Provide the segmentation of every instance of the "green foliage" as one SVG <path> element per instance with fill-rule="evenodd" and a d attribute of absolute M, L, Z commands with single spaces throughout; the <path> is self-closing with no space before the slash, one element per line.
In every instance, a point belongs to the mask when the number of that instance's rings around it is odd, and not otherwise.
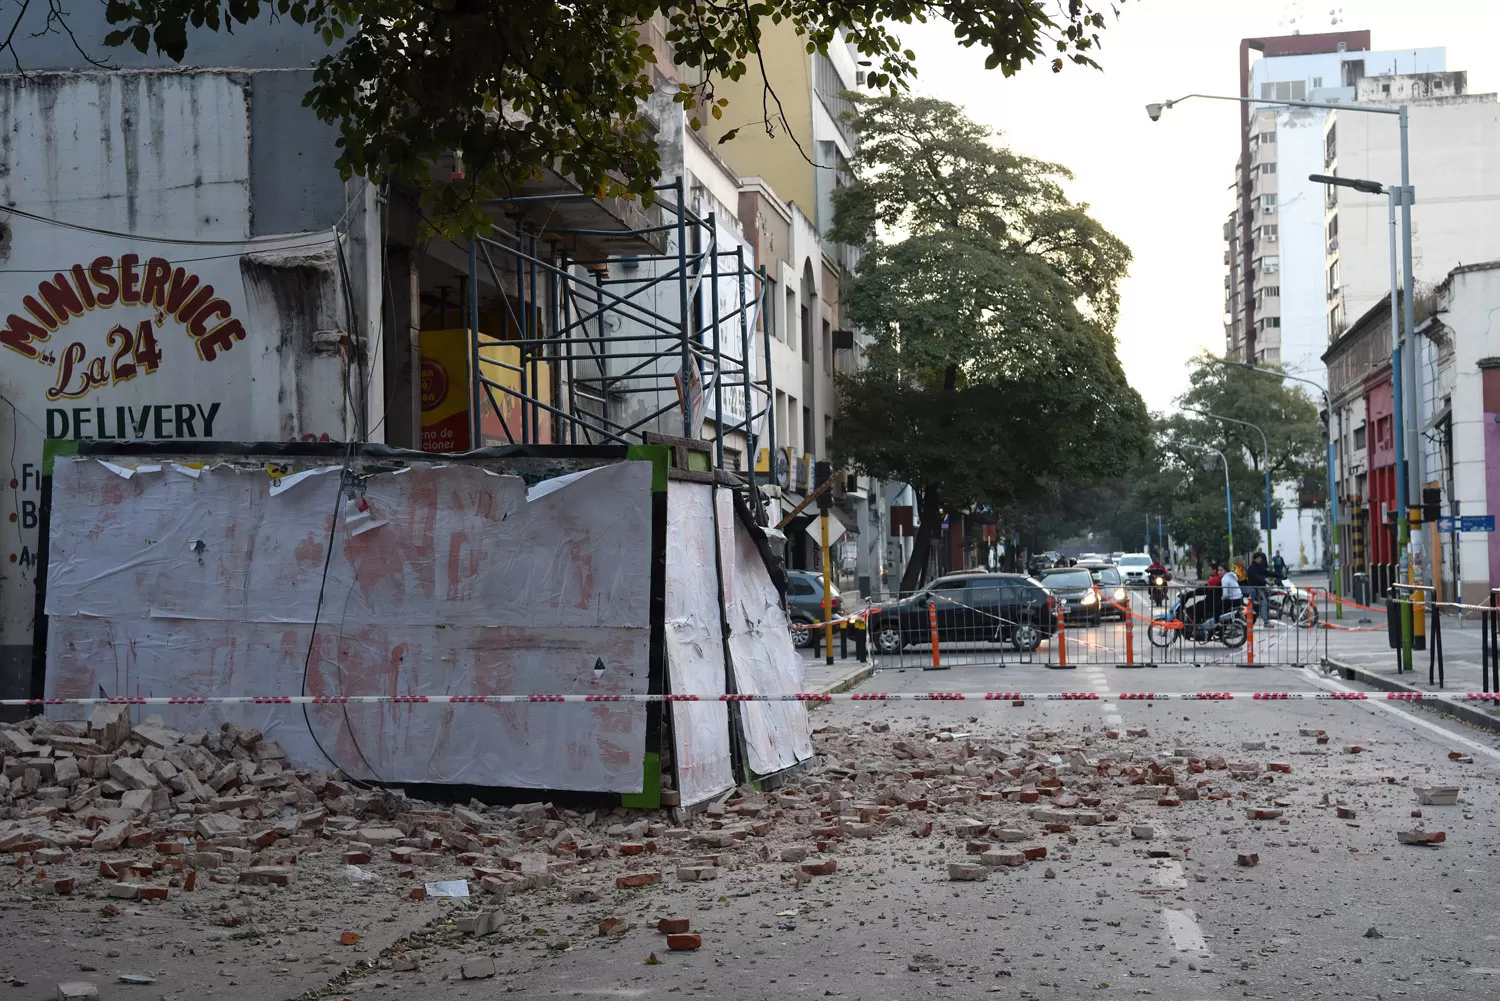
<path fill-rule="evenodd" d="M 319 62 L 305 103 L 340 130 L 338 168 L 345 174 L 411 185 L 426 193 L 445 230 L 454 235 L 474 232 L 486 225 L 479 200 L 512 192 L 552 167 L 597 194 L 649 198 L 661 172 L 652 123 L 640 112 L 651 92 L 655 51 L 643 41 L 638 26 L 658 16 L 684 78 L 699 82 L 675 95 L 701 126 L 703 109 L 720 119 L 727 101 L 714 95 L 715 81 L 742 79 L 759 60 L 759 40 L 766 27 L 789 22 L 805 40 L 808 52 L 826 52 L 840 32 L 870 62 L 869 85 L 897 93 L 913 79 L 915 55 L 899 43 L 897 26 L 940 16 L 950 22 L 961 45 L 987 49 L 987 65 L 1009 75 L 1051 52 L 1054 72 L 1066 62 L 1092 67 L 1104 19 L 1091 0 L 746 0 L 718 4 L 675 0 L 437 0 L 426 4 L 387 0 L 107 0 L 108 44 L 157 50 L 180 62 L 188 55 L 189 28 L 229 31 L 261 19 L 286 17 L 319 36 L 331 49 Z M 466 176 L 457 180 L 435 176 L 434 160 L 461 150 Z"/>
<path fill-rule="evenodd" d="M 1131 547 L 1143 536 L 1146 519 L 1162 516 L 1172 539 L 1210 557 L 1229 555 L 1223 460 L 1202 448 L 1218 448 L 1228 458 L 1236 551 L 1249 552 L 1259 537 L 1265 494 L 1266 447 L 1268 443 L 1272 486 L 1309 477 L 1321 483 L 1326 477 L 1324 432 L 1317 408 L 1294 383 L 1206 357 L 1194 361 L 1188 391 L 1178 401 L 1186 410 L 1154 418 L 1151 450 L 1117 487 L 1113 501 L 1078 510 L 1048 526 L 1047 541 L 1092 529 Z M 1265 444 L 1255 429 L 1207 417 L 1194 411 L 1247 421 L 1265 431 Z M 1283 511 L 1273 497 L 1272 517 L 1279 520 Z"/>
<path fill-rule="evenodd" d="M 1044 496 L 1058 485 L 1086 482 L 1127 466 L 1146 447 L 1149 426 L 1145 408 L 1122 374 L 1112 336 L 1118 285 L 1131 257 L 1127 248 L 1062 195 L 1062 168 L 1015 154 L 949 104 L 933 100 L 885 97 L 861 102 L 859 179 L 836 196 L 836 238 L 859 241 L 863 248 L 857 275 L 840 288 L 845 315 L 875 337 L 860 373 L 840 379 L 841 417 L 835 425 L 833 447 L 841 460 L 865 473 L 910 484 L 920 497 L 921 527 L 905 587 L 915 582 L 940 505 L 952 511 L 979 505 L 1020 505 Z"/>

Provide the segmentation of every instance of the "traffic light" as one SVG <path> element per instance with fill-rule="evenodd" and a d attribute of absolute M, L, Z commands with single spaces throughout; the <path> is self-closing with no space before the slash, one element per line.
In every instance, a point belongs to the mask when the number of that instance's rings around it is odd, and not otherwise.
<path fill-rule="evenodd" d="M 1422 519 L 1426 524 L 1438 521 L 1440 517 L 1441 493 L 1440 488 L 1430 487 L 1424 487 L 1422 491 Z"/>
<path fill-rule="evenodd" d="M 832 489 L 822 489 L 832 478 L 832 468 L 831 463 L 824 461 L 819 461 L 815 464 L 814 473 L 814 490 L 822 490 L 817 499 L 817 505 L 820 512 L 826 514 L 832 509 Z"/>

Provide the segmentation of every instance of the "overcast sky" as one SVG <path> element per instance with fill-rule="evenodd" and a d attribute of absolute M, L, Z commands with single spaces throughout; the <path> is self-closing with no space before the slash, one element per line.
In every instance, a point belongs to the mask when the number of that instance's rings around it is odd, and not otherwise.
<path fill-rule="evenodd" d="M 1186 387 L 1186 362 L 1202 348 L 1223 352 L 1223 222 L 1232 205 L 1231 185 L 1238 148 L 1238 108 L 1229 103 L 1194 101 L 1168 111 L 1158 123 L 1150 122 L 1143 105 L 1193 92 L 1232 95 L 1238 91 L 1237 52 L 1241 37 L 1370 29 L 1374 50 L 1445 46 L 1448 70 L 1468 70 L 1471 93 L 1500 90 L 1493 52 L 1500 30 L 1500 0 L 1382 0 L 1225 2 L 1221 0 L 1125 0 L 1103 34 L 1102 72 L 1069 65 L 1060 75 L 1039 64 L 1010 79 L 983 69 L 982 54 L 957 45 L 948 26 L 938 23 L 903 28 L 902 39 L 919 55 L 917 92 L 959 103 L 974 118 L 997 129 L 1016 150 L 1063 164 L 1076 174 L 1069 191 L 1132 248 L 1135 259 L 1123 288 L 1118 350 L 1129 379 L 1152 410 L 1166 409 Z"/>

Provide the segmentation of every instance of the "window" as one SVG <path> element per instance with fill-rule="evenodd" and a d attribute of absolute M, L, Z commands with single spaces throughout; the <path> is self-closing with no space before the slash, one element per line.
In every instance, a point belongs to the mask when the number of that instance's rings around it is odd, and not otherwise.
<path fill-rule="evenodd" d="M 776 321 L 776 309 L 778 302 L 776 294 L 776 285 L 773 280 L 767 279 L 764 284 L 761 301 L 761 312 L 762 330 L 772 338 L 778 337 Z"/>
<path fill-rule="evenodd" d="M 785 323 L 782 338 L 784 343 L 791 344 L 795 333 L 792 326 L 797 315 L 796 304 L 796 292 L 789 287 L 785 294 Z"/>
<path fill-rule="evenodd" d="M 1260 295 L 1265 298 L 1279 298 L 1279 286 L 1272 285 L 1263 287 L 1260 291 Z"/>
<path fill-rule="evenodd" d="M 1269 274 L 1277 273 L 1279 270 L 1279 256 L 1268 256 L 1261 259 L 1261 269 L 1262 273 Z"/>
<path fill-rule="evenodd" d="M 803 450 L 805 454 L 817 454 L 814 440 L 815 434 L 810 407 L 802 407 L 803 440 Z"/>
<path fill-rule="evenodd" d="M 1354 449 L 1362 449 L 1366 447 L 1366 425 L 1362 424 L 1353 429 L 1353 445 Z"/>
<path fill-rule="evenodd" d="M 805 304 L 800 306 L 800 323 L 801 353 L 804 363 L 812 363 L 812 345 L 810 315 L 809 307 Z"/>
<path fill-rule="evenodd" d="M 1268 242 L 1277 242 L 1279 238 L 1279 227 L 1275 224 L 1268 224 L 1263 226 L 1261 230 L 1262 238 Z"/>
<path fill-rule="evenodd" d="M 826 374 L 833 374 L 833 351 L 831 337 L 831 325 L 825 318 L 822 322 L 822 343 L 823 369 Z"/>
<path fill-rule="evenodd" d="M 1277 196 L 1274 194 L 1264 194 L 1260 196 L 1262 211 L 1266 213 L 1271 213 L 1275 211 L 1277 206 Z"/>
<path fill-rule="evenodd" d="M 1338 277 L 1338 262 L 1336 261 L 1329 265 L 1328 274 L 1328 293 L 1331 296 L 1337 292 L 1339 286 Z"/>
<path fill-rule="evenodd" d="M 1259 133 L 1259 142 L 1264 144 L 1275 143 L 1276 139 L 1276 132 L 1273 131 Z"/>
<path fill-rule="evenodd" d="M 1261 99 L 1267 101 L 1305 100 L 1306 94 L 1306 81 L 1281 81 L 1262 83 L 1261 88 Z"/>
<path fill-rule="evenodd" d="M 1259 165 L 1261 174 L 1276 174 L 1276 163 L 1272 162 L 1267 162 Z"/>
<path fill-rule="evenodd" d="M 1325 138 L 1325 164 L 1332 164 L 1336 158 L 1337 152 L 1337 142 L 1336 123 L 1330 126 Z"/>

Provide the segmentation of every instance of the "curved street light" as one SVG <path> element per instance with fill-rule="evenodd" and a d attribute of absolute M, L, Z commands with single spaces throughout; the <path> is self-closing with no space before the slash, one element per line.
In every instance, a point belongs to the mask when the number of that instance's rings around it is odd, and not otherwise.
<path fill-rule="evenodd" d="M 1271 490 L 1269 471 L 1270 461 L 1268 439 L 1262 428 L 1250 422 L 1211 413 L 1191 407 L 1184 407 L 1183 409 L 1215 420 L 1242 425 L 1256 430 L 1262 438 L 1263 446 L 1263 469 L 1265 486 L 1264 518 L 1266 530 L 1266 549 L 1274 551 L 1272 543 Z"/>
<path fill-rule="evenodd" d="M 1224 452 L 1216 448 L 1185 442 L 1180 442 L 1181 447 L 1216 453 L 1223 462 L 1224 470 L 1226 498 L 1226 511 L 1229 553 L 1227 558 L 1232 561 L 1234 557 L 1233 530 L 1232 501 L 1229 473 L 1229 465 L 1227 457 Z"/>

